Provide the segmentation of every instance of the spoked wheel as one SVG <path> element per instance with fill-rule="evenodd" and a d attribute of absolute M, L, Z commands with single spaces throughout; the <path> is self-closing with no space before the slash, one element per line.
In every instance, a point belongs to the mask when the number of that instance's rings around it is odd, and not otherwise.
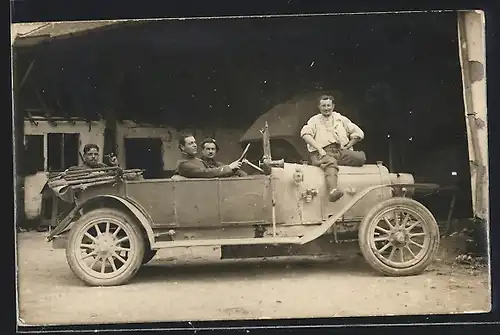
<path fill-rule="evenodd" d="M 439 230 L 436 220 L 427 208 L 413 199 L 396 197 L 382 202 L 369 211 L 361 223 L 359 231 L 359 243 L 362 254 L 369 264 L 375 269 L 386 275 L 397 276 L 415 275 L 424 271 L 433 260 L 439 247 Z"/>
<path fill-rule="evenodd" d="M 144 238 L 141 230 L 134 221 L 126 214 L 116 209 L 97 209 L 84 214 L 72 229 L 69 236 L 66 251 L 66 256 L 70 267 L 76 276 L 88 284 L 94 286 L 108 286 L 124 284 L 133 277 L 141 265 L 144 257 L 145 245 Z"/>

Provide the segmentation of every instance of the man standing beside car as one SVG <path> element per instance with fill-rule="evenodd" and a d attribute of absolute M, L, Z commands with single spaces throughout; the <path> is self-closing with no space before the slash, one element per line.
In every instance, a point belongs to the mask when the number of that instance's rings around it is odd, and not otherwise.
<path fill-rule="evenodd" d="M 202 159 L 196 157 L 197 151 L 197 146 L 195 138 L 192 134 L 185 133 L 180 136 L 179 141 L 179 148 L 183 156 L 181 160 L 177 162 L 177 173 L 181 176 L 189 178 L 212 178 L 225 177 L 233 175 L 235 171 L 241 168 L 242 163 L 238 161 L 235 161 L 229 164 L 215 167 L 207 167 Z"/>
<path fill-rule="evenodd" d="M 301 130 L 300 135 L 306 143 L 310 156 L 312 165 L 321 167 L 325 172 L 325 176 L 330 202 L 334 202 L 338 200 L 343 196 L 343 192 L 337 188 L 339 165 L 352 166 L 361 166 L 365 163 L 366 159 L 365 153 L 361 151 L 354 151 L 353 146 L 364 138 L 364 133 L 361 128 L 347 118 L 334 110 L 335 100 L 333 96 L 329 95 L 322 95 L 318 101 L 318 105 L 319 113 L 311 117 Z"/>
<path fill-rule="evenodd" d="M 219 147 L 214 138 L 205 138 L 201 144 L 201 158 L 207 168 L 215 168 L 220 167 L 226 165 L 223 163 L 215 160 L 215 156 L 219 151 Z M 247 173 L 240 169 L 236 169 L 234 172 L 234 176 L 242 177 L 247 176 Z"/>

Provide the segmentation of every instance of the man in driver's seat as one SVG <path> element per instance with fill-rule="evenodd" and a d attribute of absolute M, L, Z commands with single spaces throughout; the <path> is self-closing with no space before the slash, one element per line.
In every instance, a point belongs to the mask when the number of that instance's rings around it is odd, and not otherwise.
<path fill-rule="evenodd" d="M 197 153 L 197 146 L 195 138 L 192 134 L 182 134 L 179 140 L 179 148 L 181 151 L 183 159 L 177 162 L 177 173 L 181 176 L 189 178 L 210 178 L 227 177 L 233 175 L 235 170 L 237 170 L 241 168 L 242 163 L 238 161 L 233 162 L 229 164 L 216 167 L 207 167 L 202 159 L 195 156 Z"/>
<path fill-rule="evenodd" d="M 301 130 L 300 135 L 307 144 L 307 148 L 310 153 L 311 161 L 312 165 L 321 167 L 325 172 L 325 177 L 329 195 L 329 201 L 334 202 L 338 200 L 343 196 L 343 192 L 337 188 L 337 185 L 339 165 L 350 166 L 361 166 L 365 163 L 366 159 L 365 153 L 361 151 L 354 151 L 353 146 L 364 138 L 364 133 L 361 128 L 347 118 L 334 110 L 335 103 L 334 96 L 324 95 L 318 99 L 318 105 L 319 113 L 311 117 Z"/>
<path fill-rule="evenodd" d="M 205 138 L 201 144 L 201 158 L 205 164 L 206 168 L 215 168 L 220 167 L 226 165 L 223 163 L 215 160 L 215 156 L 219 151 L 219 147 L 214 138 Z M 240 169 L 234 170 L 234 176 L 242 177 L 247 176 L 246 172 Z"/>

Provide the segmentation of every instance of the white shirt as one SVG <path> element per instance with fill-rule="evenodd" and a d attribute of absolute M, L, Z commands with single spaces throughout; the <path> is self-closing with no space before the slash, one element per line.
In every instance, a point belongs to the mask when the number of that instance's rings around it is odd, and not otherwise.
<path fill-rule="evenodd" d="M 361 128 L 344 116 L 337 112 L 333 112 L 329 117 L 325 117 L 320 113 L 311 117 L 301 130 L 300 135 L 302 137 L 307 134 L 311 135 L 322 148 L 330 144 L 338 143 L 342 146 L 346 145 L 352 138 L 359 138 L 360 140 L 364 138 L 364 133 Z M 312 152 L 317 150 L 308 144 L 307 145 L 308 151 Z"/>

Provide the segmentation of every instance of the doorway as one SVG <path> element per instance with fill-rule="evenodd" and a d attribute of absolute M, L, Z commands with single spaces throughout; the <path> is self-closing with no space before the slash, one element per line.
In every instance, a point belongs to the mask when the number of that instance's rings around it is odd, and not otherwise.
<path fill-rule="evenodd" d="M 162 178 L 164 173 L 163 168 L 162 140 L 159 138 L 125 138 L 125 162 L 127 169 L 144 169 L 143 177 L 146 179 Z"/>

